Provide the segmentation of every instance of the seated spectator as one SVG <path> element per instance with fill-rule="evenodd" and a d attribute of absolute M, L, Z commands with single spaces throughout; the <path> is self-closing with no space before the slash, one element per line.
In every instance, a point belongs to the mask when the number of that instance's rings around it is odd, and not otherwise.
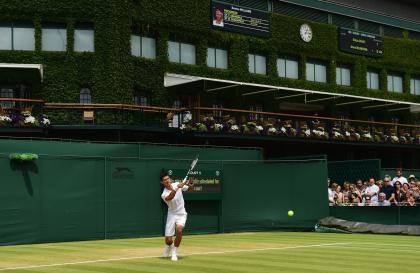
<path fill-rule="evenodd" d="M 357 189 L 360 193 L 363 192 L 364 188 L 364 185 L 362 180 L 360 178 L 358 181 L 357 179 L 356 185 Z"/>
<path fill-rule="evenodd" d="M 390 201 L 390 199 L 391 199 L 395 189 L 394 188 L 391 184 L 390 177 L 385 176 L 384 179 L 384 184 L 382 188 L 380 190 L 381 193 L 385 193 L 386 197 L 386 200 Z"/>
<path fill-rule="evenodd" d="M 406 178 L 402 176 L 402 170 L 403 169 L 400 168 L 396 169 L 396 175 L 393 179 L 391 183 L 393 186 L 397 180 L 401 182 L 401 184 L 405 184 L 409 182 L 407 180 Z"/>
<path fill-rule="evenodd" d="M 350 201 L 349 195 L 348 194 L 344 194 L 343 197 L 343 202 L 338 205 L 343 206 L 351 206 L 352 204 Z"/>
<path fill-rule="evenodd" d="M 379 206 L 389 206 L 392 204 L 387 200 L 386 199 L 386 194 L 384 192 L 380 192 L 378 197 L 378 201 L 376 205 Z"/>
<path fill-rule="evenodd" d="M 327 179 L 328 189 L 328 195 L 329 205 L 331 206 L 335 205 L 335 203 L 334 196 L 335 196 L 334 192 L 331 187 L 331 182 L 330 178 Z"/>
<path fill-rule="evenodd" d="M 412 194 L 408 193 L 406 203 L 405 201 L 405 206 L 416 206 L 416 200 Z"/>
<path fill-rule="evenodd" d="M 373 201 L 371 197 L 367 195 L 367 196 L 364 197 L 364 203 L 362 203 L 363 205 L 361 206 L 377 206 L 377 202 Z"/>
<path fill-rule="evenodd" d="M 407 183 L 404 184 L 400 181 L 402 184 L 402 191 L 406 194 L 407 194 L 410 188 L 409 184 Z"/>
<path fill-rule="evenodd" d="M 332 187 L 334 191 L 335 196 L 334 197 L 335 203 L 337 204 L 341 204 L 343 201 L 343 193 L 341 191 L 341 186 L 336 183 L 333 183 L 333 187 Z"/>
<path fill-rule="evenodd" d="M 416 179 L 415 175 L 411 174 L 408 178 L 408 182 L 411 182 L 409 183 L 413 182 L 417 182 L 417 177 Z"/>
<path fill-rule="evenodd" d="M 354 203 L 356 202 L 354 200 L 358 201 L 355 203 L 359 203 L 362 202 L 362 198 L 361 193 L 357 188 L 355 184 L 350 184 L 349 189 L 349 196 L 353 204 Z"/>
<path fill-rule="evenodd" d="M 350 182 L 346 181 L 343 183 L 343 188 L 342 192 L 344 195 L 348 194 L 349 190 Z"/>
<path fill-rule="evenodd" d="M 383 184 L 383 180 L 379 180 L 375 182 L 375 186 L 376 184 L 379 188 L 379 190 L 382 188 Z"/>
<path fill-rule="evenodd" d="M 393 202 L 394 205 L 401 206 L 405 202 L 406 198 L 406 196 L 404 192 L 402 191 L 401 184 L 399 181 L 396 181 L 394 185 L 394 194 L 390 201 Z"/>
<path fill-rule="evenodd" d="M 374 178 L 370 178 L 369 181 L 369 185 L 365 190 L 362 195 L 371 197 L 372 203 L 376 203 L 378 200 L 379 187 L 376 185 L 375 184 L 375 180 Z"/>

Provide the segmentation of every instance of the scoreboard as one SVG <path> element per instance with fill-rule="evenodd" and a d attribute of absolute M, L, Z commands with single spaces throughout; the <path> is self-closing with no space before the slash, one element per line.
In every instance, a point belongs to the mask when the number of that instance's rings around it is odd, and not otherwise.
<path fill-rule="evenodd" d="M 209 199 L 220 199 L 222 190 L 221 181 L 222 174 L 221 170 L 202 170 L 198 169 L 191 172 L 189 176 L 193 179 L 194 186 L 186 193 L 189 196 L 204 196 L 202 195 L 213 197 Z M 186 174 L 186 169 L 171 169 L 167 171 L 173 182 L 182 182 Z"/>
<path fill-rule="evenodd" d="M 218 29 L 230 31 L 239 32 L 246 34 L 262 36 L 268 36 L 270 33 L 270 23 L 269 16 L 267 12 L 262 11 L 240 6 L 223 3 L 216 1 L 212 1 L 212 10 L 211 23 L 213 28 Z"/>
<path fill-rule="evenodd" d="M 340 28 L 339 42 L 340 50 L 349 53 L 362 55 L 372 57 L 383 57 L 383 40 L 381 36 L 369 33 L 362 32 L 355 30 L 344 28 Z"/>

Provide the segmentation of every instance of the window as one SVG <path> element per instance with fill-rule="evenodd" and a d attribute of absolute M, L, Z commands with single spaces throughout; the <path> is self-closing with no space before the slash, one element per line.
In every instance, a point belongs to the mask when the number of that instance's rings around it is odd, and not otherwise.
<path fill-rule="evenodd" d="M 326 69 L 326 65 L 321 63 L 315 62 L 308 62 L 306 65 L 306 80 L 310 81 L 326 83 L 327 82 Z"/>
<path fill-rule="evenodd" d="M 77 52 L 94 52 L 94 30 L 90 29 L 75 29 L 74 34 L 74 51 Z"/>
<path fill-rule="evenodd" d="M 260 104 L 254 104 L 256 105 L 251 105 L 249 109 L 251 111 L 259 112 L 263 112 L 263 106 Z M 261 117 L 260 116 L 259 114 L 251 113 L 249 115 L 249 119 L 252 120 L 257 120 Z"/>
<path fill-rule="evenodd" d="M 80 104 L 91 104 L 92 102 L 91 98 L 91 94 L 90 89 L 86 88 L 82 88 L 80 92 Z"/>
<path fill-rule="evenodd" d="M 349 68 L 345 66 L 339 65 L 336 68 L 336 81 L 337 85 L 350 86 L 351 84 L 351 72 Z"/>
<path fill-rule="evenodd" d="M 32 26 L 28 26 L 15 24 L 8 25 L 0 25 L 0 50 L 26 50 L 31 51 L 35 50 L 35 31 Z"/>
<path fill-rule="evenodd" d="M 369 89 L 373 89 L 378 90 L 379 88 L 379 74 L 376 72 L 372 71 L 368 71 L 366 75 L 367 75 L 367 88 Z"/>
<path fill-rule="evenodd" d="M 192 64 L 192 65 L 196 64 L 196 50 L 195 45 L 190 44 L 171 41 L 168 41 L 168 50 L 169 60 L 170 62 L 174 62 L 186 64 Z"/>
<path fill-rule="evenodd" d="M 181 100 L 174 100 L 173 104 L 173 108 L 174 108 L 178 109 L 182 107 L 182 103 Z"/>
<path fill-rule="evenodd" d="M 42 50 L 45 51 L 66 51 L 67 43 L 67 31 L 64 27 L 62 28 L 55 28 L 46 27 L 42 28 Z"/>
<path fill-rule="evenodd" d="M 412 78 L 410 82 L 410 93 L 416 95 L 420 95 L 420 78 Z"/>
<path fill-rule="evenodd" d="M 396 74 L 389 74 L 387 78 L 388 87 L 388 91 L 391 92 L 402 93 L 403 91 L 403 77 Z"/>
<path fill-rule="evenodd" d="M 288 78 L 294 79 L 298 79 L 298 63 L 295 59 L 287 58 L 281 58 L 277 59 L 277 68 L 278 76 Z"/>
<path fill-rule="evenodd" d="M 213 112 L 213 116 L 216 117 L 222 117 L 222 111 L 218 111 L 216 110 L 214 111 Z M 223 104 L 219 102 L 220 103 L 213 103 L 212 108 L 223 108 Z"/>
<path fill-rule="evenodd" d="M 207 53 L 207 65 L 210 67 L 218 68 L 223 69 L 227 69 L 228 67 L 228 54 L 227 50 L 220 49 L 216 48 L 208 48 Z"/>
<path fill-rule="evenodd" d="M 156 42 L 154 38 L 140 36 L 140 35 L 133 34 L 132 36 L 131 34 L 131 52 L 133 56 L 142 57 L 151 59 L 155 59 L 156 57 Z"/>
<path fill-rule="evenodd" d="M 259 55 L 252 54 L 248 54 L 248 58 L 249 70 L 250 73 L 261 74 L 266 74 L 266 57 Z"/>
<path fill-rule="evenodd" d="M 138 91 L 134 93 L 133 100 L 133 104 L 143 106 L 149 106 L 150 104 L 149 98 L 148 97 L 145 92 L 140 92 Z"/>
<path fill-rule="evenodd" d="M 11 88 L 1 88 L 0 91 L 0 97 L 3 98 L 14 98 L 14 90 Z M 4 108 L 12 108 L 15 106 L 15 102 L 13 101 L 1 101 L 0 104 L 1 107 Z"/>

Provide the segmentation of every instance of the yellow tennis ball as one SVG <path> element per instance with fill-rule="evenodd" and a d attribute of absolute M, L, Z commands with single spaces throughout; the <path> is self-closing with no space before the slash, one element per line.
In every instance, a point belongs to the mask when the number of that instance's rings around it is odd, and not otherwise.
<path fill-rule="evenodd" d="M 289 210 L 288 213 L 289 218 L 290 217 L 294 216 L 294 211 L 293 210 Z"/>

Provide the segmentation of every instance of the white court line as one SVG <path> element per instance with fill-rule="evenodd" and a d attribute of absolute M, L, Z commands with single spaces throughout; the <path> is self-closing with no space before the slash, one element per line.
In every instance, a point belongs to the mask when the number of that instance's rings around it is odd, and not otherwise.
<path fill-rule="evenodd" d="M 0 271 L 11 270 L 30 269 L 50 267 L 63 266 L 70 265 L 89 264 L 94 263 L 107 262 L 127 260 L 141 259 L 158 258 L 163 257 L 160 255 L 158 256 L 140 256 L 119 258 L 92 260 L 76 262 L 61 263 L 53 264 L 49 264 L 29 266 L 15 267 L 4 268 L 0 268 Z M 183 257 L 188 256 L 220 254 L 240 253 L 249 252 L 277 250 L 297 249 L 301 248 L 324 247 L 342 245 L 348 245 L 352 243 L 330 243 L 328 244 L 304 245 L 299 246 L 295 246 L 275 248 L 264 248 L 256 249 L 236 250 L 220 251 L 206 252 L 199 252 L 181 255 L 179 256 Z"/>

